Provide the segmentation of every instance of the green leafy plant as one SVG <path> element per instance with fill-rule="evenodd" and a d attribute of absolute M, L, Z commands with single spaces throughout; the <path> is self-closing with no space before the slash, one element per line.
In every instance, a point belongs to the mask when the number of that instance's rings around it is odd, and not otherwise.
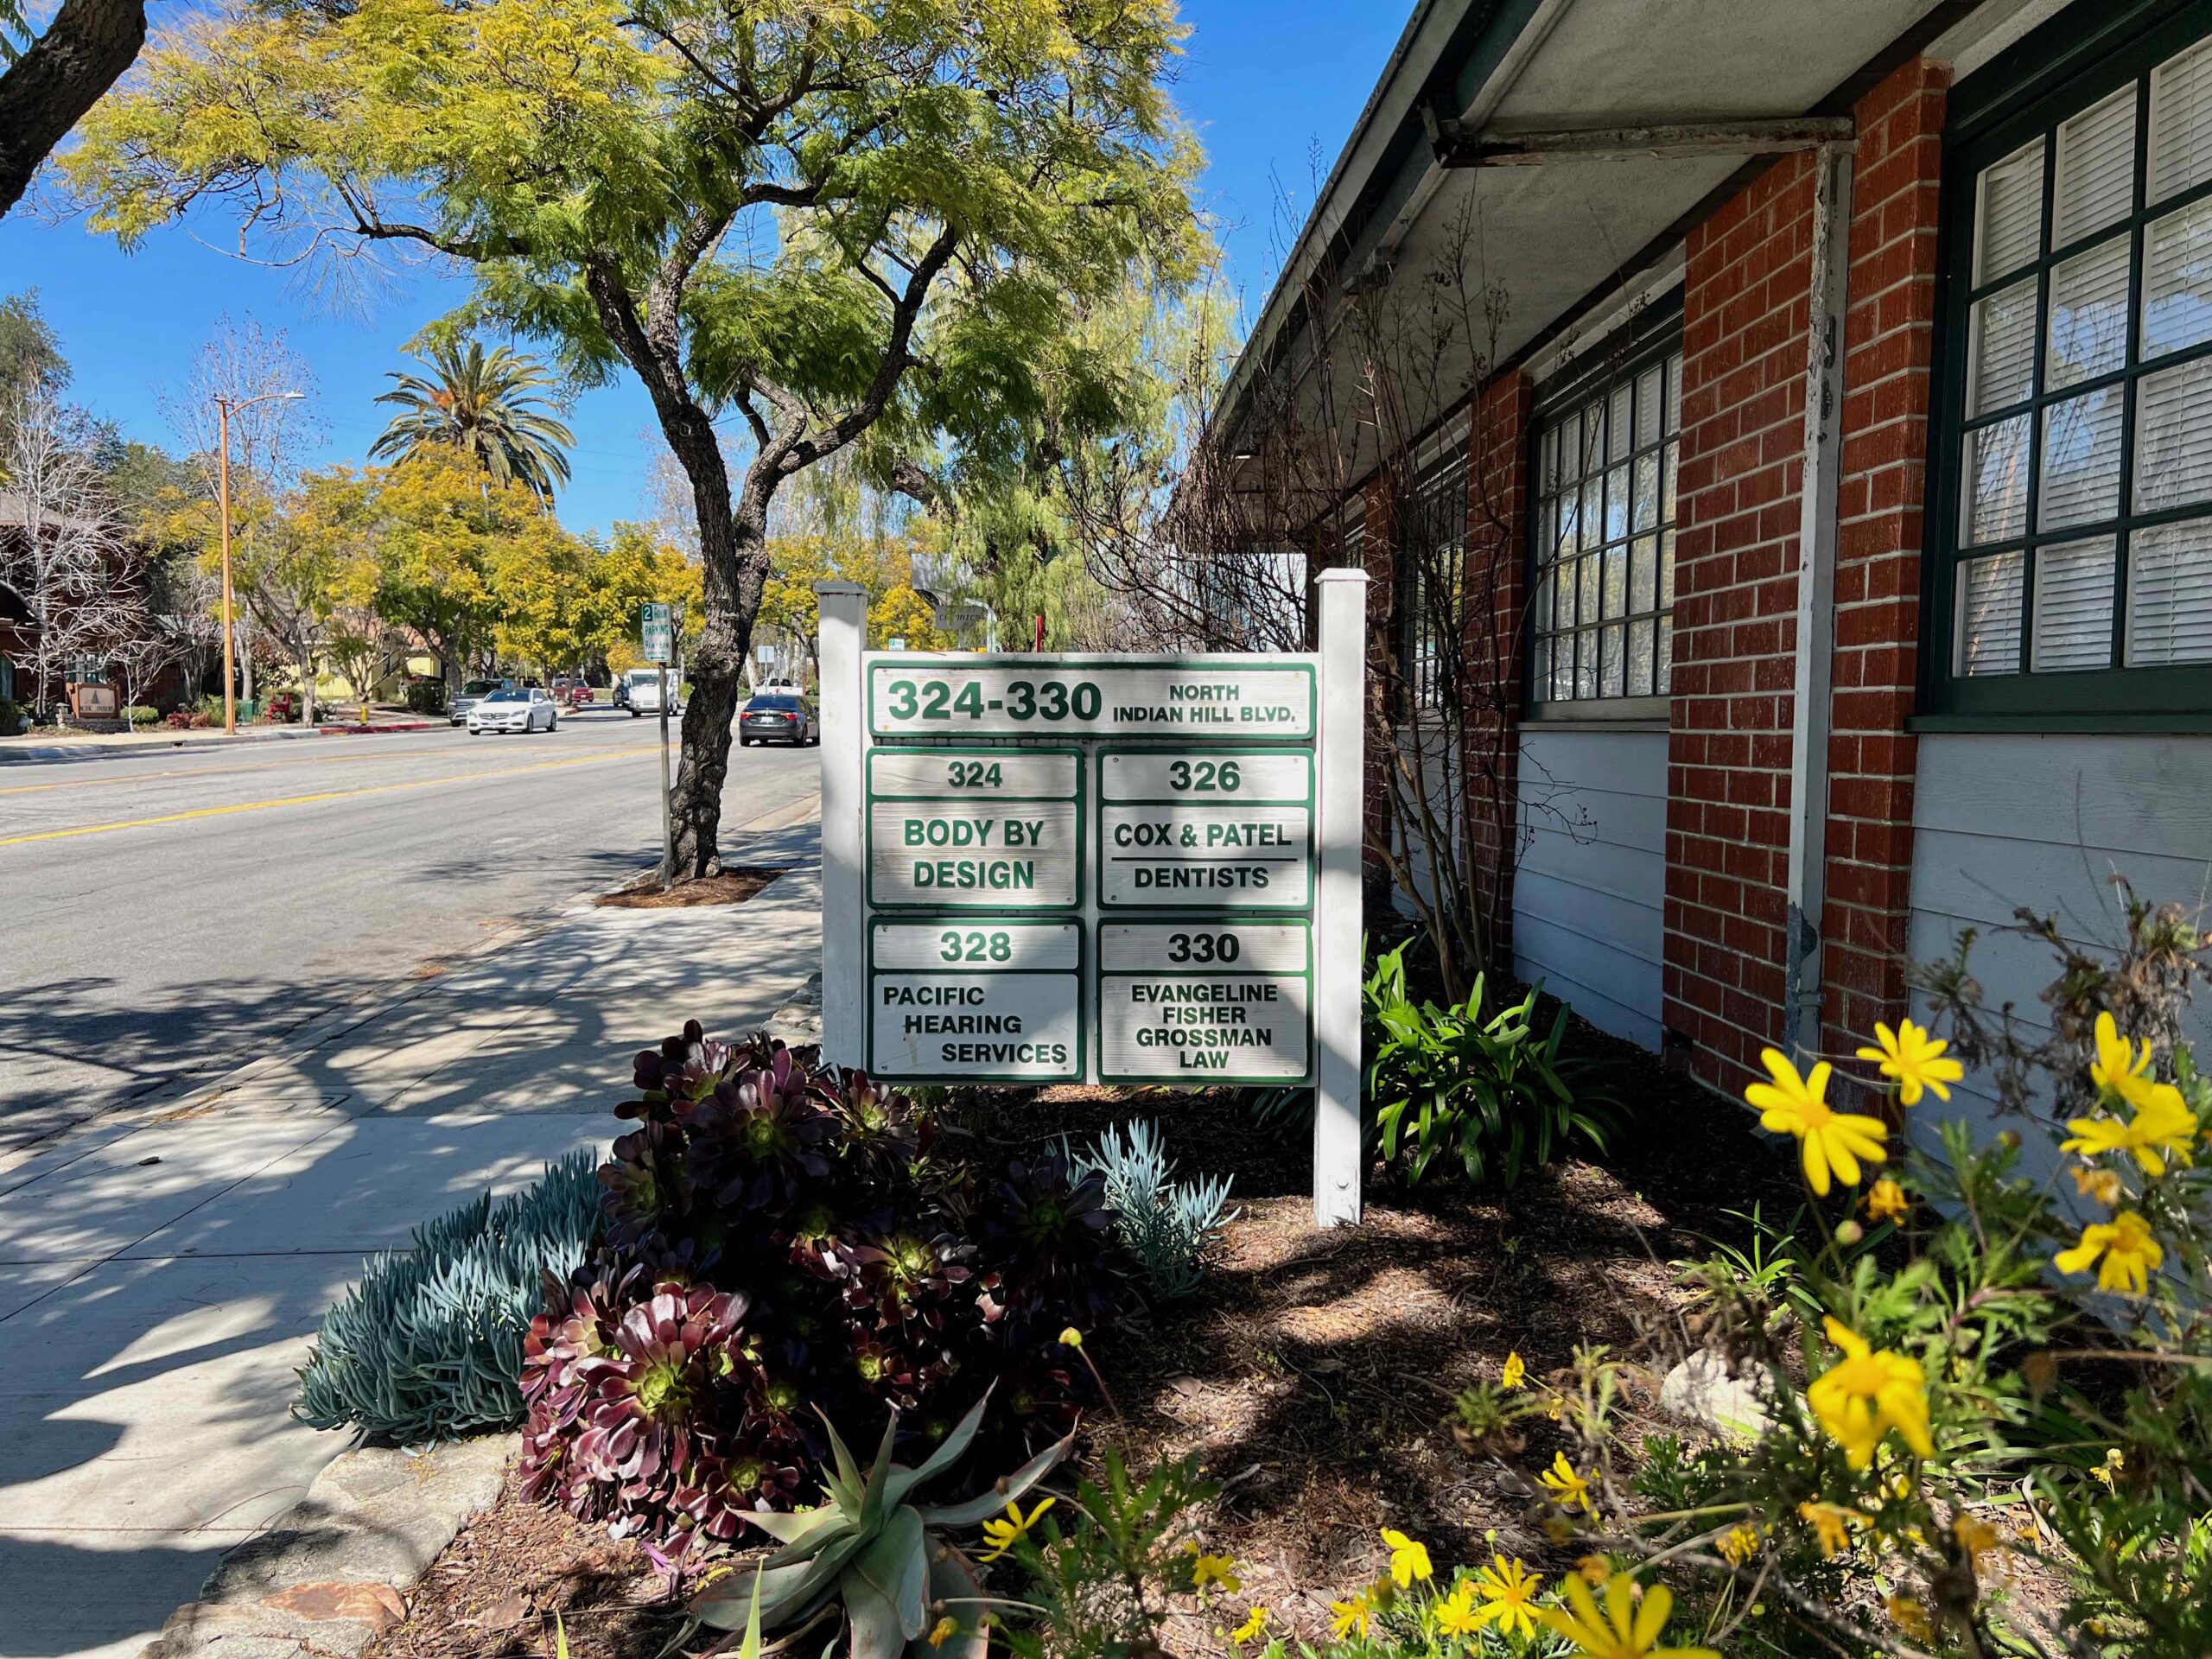
<path fill-rule="evenodd" d="M 1211 1177 L 1179 1183 L 1163 1135 L 1148 1119 L 1107 1129 L 1089 1149 L 1075 1157 L 1077 1165 L 1100 1176 L 1120 1236 L 1136 1261 L 1152 1293 L 1163 1300 L 1190 1294 L 1203 1279 L 1206 1255 L 1218 1242 L 1226 1222 L 1234 1217 L 1227 1205 L 1232 1183 L 1229 1177 Z"/>
<path fill-rule="evenodd" d="M 1371 1030 L 1363 1083 L 1382 1158 L 1418 1185 L 1442 1160 L 1454 1160 L 1469 1181 L 1516 1183 L 1525 1166 L 1547 1165 L 1579 1138 L 1603 1150 L 1612 1124 L 1608 1103 L 1571 1088 L 1573 1066 L 1560 1058 L 1568 1015 L 1562 1007 L 1546 1037 L 1534 1032 L 1537 992 L 1534 988 L 1517 1003 L 1485 1016 L 1485 984 L 1479 976 L 1464 1004 L 1447 1006 L 1414 1001 L 1407 992 L 1403 944 L 1379 957 L 1363 989 L 1365 1019 Z"/>
<path fill-rule="evenodd" d="M 495 1201 L 487 1194 L 415 1230 L 410 1249 L 370 1257 L 359 1283 L 326 1313 L 308 1361 L 301 1370 L 293 1416 L 317 1428 L 355 1427 L 372 1440 L 408 1445 L 518 1425 L 525 1414 L 520 1383 L 525 1339 L 542 1304 L 547 1274 L 563 1280 L 585 1260 L 599 1227 L 599 1192 L 594 1155 L 586 1149 L 550 1166 L 529 1190 Z"/>
<path fill-rule="evenodd" d="M 1132 1478 L 1118 1449 L 1105 1451 L 1100 1478 L 1081 1478 L 1071 1499 L 1013 1543 L 1012 1552 L 1031 1580 L 1018 1612 L 1003 1634 L 1016 1659 L 1117 1659 L 1165 1651 L 1159 1637 L 1176 1596 L 1192 1594 L 1205 1585 L 1234 1592 L 1239 1586 L 1230 1559 L 1208 1555 L 1198 1547 L 1198 1517 L 1219 1495 L 1219 1488 L 1204 1478 L 1196 1455 L 1161 1463 L 1139 1480 Z"/>
<path fill-rule="evenodd" d="M 129 705 L 123 709 L 123 717 L 134 728 L 149 727 L 160 721 L 162 713 L 157 709 L 147 705 Z"/>
<path fill-rule="evenodd" d="M 0 696 L 0 737 L 8 737 L 19 734 L 24 728 L 23 712 L 18 704 L 10 698 Z"/>
<path fill-rule="evenodd" d="M 996 1603 L 985 1593 L 975 1563 L 944 1535 L 1007 1516 L 985 1530 L 999 1554 L 1035 1520 L 1036 1510 L 1023 1516 L 1020 1501 L 1068 1454 L 1072 1437 L 1054 1442 L 978 1497 L 944 1506 L 914 1503 L 918 1489 L 952 1469 L 973 1443 L 988 1403 L 988 1395 L 973 1407 L 922 1464 L 910 1468 L 893 1462 L 898 1414 L 892 1414 L 872 1465 L 863 1473 L 832 1425 L 828 1433 L 834 1468 L 824 1478 L 824 1503 L 817 1509 L 791 1514 L 747 1512 L 743 1518 L 782 1546 L 759 1566 L 750 1590 L 725 1589 L 719 1579 L 696 1593 L 689 1610 L 696 1624 L 719 1630 L 790 1630 L 785 1643 L 817 1624 L 842 1619 L 852 1659 L 897 1659 L 902 1654 L 982 1659 L 988 1647 L 988 1609 Z"/>

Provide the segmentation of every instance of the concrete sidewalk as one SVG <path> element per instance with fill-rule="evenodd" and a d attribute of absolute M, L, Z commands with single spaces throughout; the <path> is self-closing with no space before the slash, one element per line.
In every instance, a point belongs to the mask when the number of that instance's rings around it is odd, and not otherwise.
<path fill-rule="evenodd" d="M 283 1514 L 348 1440 L 289 1421 L 294 1376 L 326 1306 L 352 1281 L 365 1252 L 403 1245 L 410 1229 L 486 1188 L 513 1190 L 572 1147 L 610 1141 L 634 1052 L 696 1016 L 717 1034 L 740 1035 L 763 1024 L 819 967 L 818 829 L 810 823 L 747 838 L 731 856 L 791 870 L 744 906 L 683 910 L 568 909 L 527 937 L 423 982 L 399 1000 L 333 1016 L 177 1101 L 81 1123 L 41 1145 L 0 1155 L 0 1659 L 134 1656 L 228 1550 Z"/>

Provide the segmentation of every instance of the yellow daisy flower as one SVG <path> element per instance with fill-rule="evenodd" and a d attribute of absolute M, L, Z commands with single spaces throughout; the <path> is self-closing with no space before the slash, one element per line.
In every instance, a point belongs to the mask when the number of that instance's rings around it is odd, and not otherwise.
<path fill-rule="evenodd" d="M 1230 1556 L 1198 1553 L 1192 1567 L 1193 1589 L 1202 1594 L 1209 1586 L 1217 1585 L 1232 1594 L 1241 1590 L 1241 1580 L 1236 1572 L 1233 1560 Z"/>
<path fill-rule="evenodd" d="M 2164 1174 L 2167 1156 L 2185 1166 L 2191 1161 L 2191 1144 L 2197 1132 L 2198 1120 L 2186 1107 L 2178 1091 L 2171 1085 L 2156 1084 L 2132 1121 L 2125 1122 L 2109 1115 L 2069 1120 L 2068 1125 L 2074 1136 L 2062 1143 L 2063 1149 L 2094 1157 L 2124 1151 L 2133 1155 L 2148 1175 L 2156 1178 Z"/>
<path fill-rule="evenodd" d="M 1808 1076 L 1801 1077 L 1793 1063 L 1778 1051 L 1768 1047 L 1760 1056 L 1773 1082 L 1752 1084 L 1745 1092 L 1747 1102 L 1761 1111 L 1761 1126 L 1771 1132 L 1791 1134 L 1800 1141 L 1802 1167 L 1815 1194 L 1825 1197 L 1831 1189 L 1832 1175 L 1851 1186 L 1859 1182 L 1861 1162 L 1885 1161 L 1887 1126 L 1871 1116 L 1836 1113 L 1823 1099 L 1834 1068 L 1826 1061 L 1816 1064 Z"/>
<path fill-rule="evenodd" d="M 1433 1615 L 1437 1629 L 1446 1636 L 1464 1639 L 1478 1636 L 1483 1626 L 1483 1613 L 1475 1607 L 1475 1586 L 1471 1580 L 1462 1580 L 1453 1588 L 1450 1594 L 1434 1604 Z"/>
<path fill-rule="evenodd" d="M 1881 1440 L 1894 1428 L 1916 1454 L 1923 1458 L 1933 1455 L 1924 1374 L 1916 1362 L 1891 1351 L 1874 1351 L 1866 1341 L 1832 1317 L 1825 1320 L 1828 1339 L 1843 1351 L 1844 1357 L 1809 1384 L 1806 1399 L 1825 1430 L 1843 1446 L 1852 1469 L 1865 1471 Z"/>
<path fill-rule="evenodd" d="M 1579 1505 L 1589 1516 L 1595 1517 L 1597 1510 L 1586 1480 L 1574 1469 L 1563 1451 L 1556 1452 L 1553 1468 L 1539 1475 L 1540 1483 L 1552 1494 L 1554 1501 L 1563 1510 L 1572 1510 Z"/>
<path fill-rule="evenodd" d="M 1384 1528 L 1380 1535 L 1390 1552 L 1389 1573 L 1392 1580 L 1400 1589 L 1408 1588 L 1414 1582 L 1428 1580 L 1433 1575 L 1433 1567 L 1426 1547 L 1398 1529 Z"/>
<path fill-rule="evenodd" d="M 939 1648 L 957 1631 L 957 1623 L 949 1615 L 939 1618 L 928 1634 L 926 1640 L 931 1648 Z"/>
<path fill-rule="evenodd" d="M 2148 1274 L 2160 1268 L 2164 1252 L 2144 1218 L 2133 1210 L 2119 1212 L 2111 1223 L 2086 1225 L 2077 1247 L 2058 1253 L 2053 1262 L 2063 1274 L 2082 1274 L 2097 1266 L 2099 1289 L 2142 1294 L 2146 1292 Z"/>
<path fill-rule="evenodd" d="M 1918 1643 L 1926 1643 L 1933 1639 L 1932 1624 L 1925 1607 L 1913 1598 L 1898 1595 L 1887 1598 L 1885 1607 L 1891 1618 L 1908 1639 Z"/>
<path fill-rule="evenodd" d="M 1501 1386 L 1509 1390 L 1519 1389 L 1524 1383 L 1526 1374 L 1525 1363 L 1516 1350 L 1510 1352 L 1502 1368 Z"/>
<path fill-rule="evenodd" d="M 1233 1643 L 1243 1644 L 1257 1641 L 1264 1636 L 1270 1617 L 1269 1611 L 1264 1606 L 1256 1604 L 1251 1607 L 1244 1622 L 1229 1638 Z"/>
<path fill-rule="evenodd" d="M 1902 1218 L 1909 1211 L 1910 1203 L 1901 1185 L 1891 1178 L 1885 1177 L 1877 1180 L 1867 1192 L 1864 1205 L 1870 1218 L 1878 1221 L 1895 1221 Z"/>
<path fill-rule="evenodd" d="M 1857 1058 L 1878 1063 L 1878 1072 L 1897 1083 L 1899 1102 L 1907 1108 L 1918 1104 L 1924 1091 L 1932 1091 L 1942 1100 L 1949 1100 L 1948 1084 L 1961 1080 L 1964 1068 L 1957 1059 L 1946 1058 L 1947 1042 L 1933 1039 L 1926 1029 L 1904 1018 L 1894 1033 L 1887 1025 L 1877 1022 L 1874 1032 L 1878 1046 L 1858 1048 Z"/>
<path fill-rule="evenodd" d="M 2146 1039 L 2139 1049 L 2132 1039 L 2120 1034 L 2113 1014 L 2101 1012 L 2094 1023 L 2094 1036 L 2097 1056 L 2089 1067 L 2092 1080 L 2101 1090 L 2138 1109 L 2147 1104 L 2161 1087 L 2149 1074 L 2153 1046 Z"/>
<path fill-rule="evenodd" d="M 984 1522 L 982 1529 L 986 1542 L 993 1548 L 977 1559 L 982 1562 L 993 1561 L 1006 1554 L 1056 1503 L 1056 1497 L 1047 1497 L 1039 1502 L 1025 1517 L 1017 1501 L 1008 1503 L 1006 1518 Z"/>
<path fill-rule="evenodd" d="M 1590 1659 L 1721 1659 L 1716 1650 L 1700 1648 L 1663 1648 L 1656 1645 L 1672 1610 L 1673 1594 L 1663 1584 L 1648 1586 L 1640 1606 L 1632 1607 L 1632 1579 L 1622 1573 L 1607 1583 L 1602 1614 L 1588 1587 L 1578 1579 L 1567 1579 L 1565 1586 L 1569 1609 L 1535 1609 L 1535 1619 L 1570 1643 Z"/>
<path fill-rule="evenodd" d="M 1741 1567 L 1758 1552 L 1760 1541 L 1757 1530 L 1746 1524 L 1739 1524 L 1719 1537 L 1716 1543 L 1719 1552 L 1731 1566 Z"/>
<path fill-rule="evenodd" d="M 1529 1573 L 1520 1559 L 1495 1554 L 1492 1564 L 1482 1569 L 1471 1581 L 1464 1581 L 1459 1588 L 1480 1598 L 1483 1605 L 1474 1616 L 1476 1625 L 1493 1624 L 1501 1634 L 1528 1639 L 1535 1636 L 1535 1601 L 1543 1583 L 1541 1576 Z"/>
<path fill-rule="evenodd" d="M 1853 1511 L 1832 1503 L 1807 1501 L 1799 1504 L 1798 1514 L 1814 1530 L 1824 1560 L 1848 1552 L 1853 1547 L 1849 1529 L 1852 1525 L 1865 1526 L 1865 1521 Z"/>
<path fill-rule="evenodd" d="M 1363 1638 L 1369 1634 L 1374 1615 L 1378 1610 L 1378 1599 L 1372 1586 L 1359 1591 L 1351 1600 L 1331 1603 L 1333 1638 L 1340 1642 L 1354 1632 Z"/>

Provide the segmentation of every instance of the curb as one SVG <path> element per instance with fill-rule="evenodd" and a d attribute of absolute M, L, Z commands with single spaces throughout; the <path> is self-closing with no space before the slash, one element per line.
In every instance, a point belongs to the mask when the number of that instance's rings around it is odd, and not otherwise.
<path fill-rule="evenodd" d="M 181 1605 L 137 1659 L 294 1659 L 295 1655 L 354 1659 L 377 1635 L 406 1617 L 408 1591 L 467 1524 L 496 1502 L 519 1447 L 519 1434 L 507 1432 L 440 1445 L 418 1452 L 366 1447 L 341 1453 L 318 1475 L 304 1498 L 264 1531 L 226 1555 L 202 1585 L 198 1599 Z"/>
<path fill-rule="evenodd" d="M 334 736 L 353 736 L 438 729 L 444 722 L 428 721 L 384 726 L 319 726 L 309 728 L 284 727 L 236 733 L 186 734 L 167 738 L 152 737 L 129 744 L 53 742 L 17 749 L 0 741 L 0 766 L 127 758 L 181 749 L 207 748 Z"/>

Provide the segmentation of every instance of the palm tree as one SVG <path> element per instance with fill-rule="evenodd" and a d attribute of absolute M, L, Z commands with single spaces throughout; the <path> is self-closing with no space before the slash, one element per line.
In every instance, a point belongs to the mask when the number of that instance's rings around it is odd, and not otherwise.
<path fill-rule="evenodd" d="M 443 342 L 416 356 L 433 372 L 428 376 L 395 371 L 387 376 L 398 385 L 375 400 L 400 409 L 369 451 L 372 458 L 410 459 L 437 445 L 458 448 L 473 455 L 494 480 L 522 483 L 549 502 L 557 483 L 567 483 L 571 473 L 565 451 L 575 442 L 570 429 L 547 412 L 550 400 L 534 394 L 534 389 L 551 384 L 552 377 L 536 361 L 500 346 L 487 354 L 480 342 L 470 341 L 466 347 Z"/>

